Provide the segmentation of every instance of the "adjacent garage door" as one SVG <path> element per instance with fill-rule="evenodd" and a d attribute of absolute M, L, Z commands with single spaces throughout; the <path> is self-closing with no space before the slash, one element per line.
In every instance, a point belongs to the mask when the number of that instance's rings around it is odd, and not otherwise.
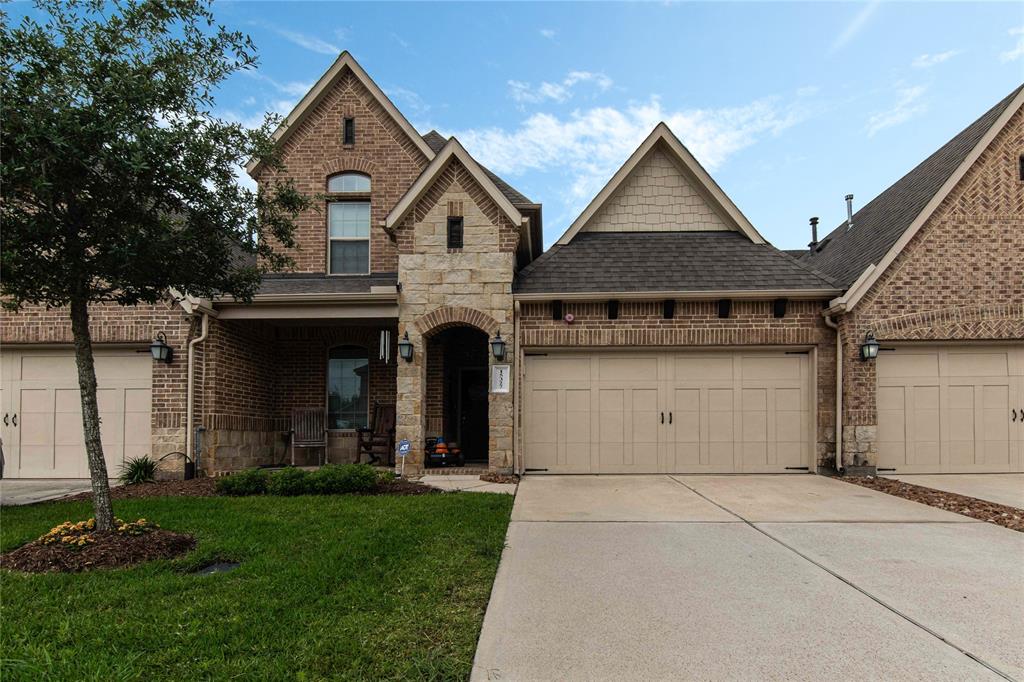
<path fill-rule="evenodd" d="M 0 358 L 0 390 L 2 394 L 0 409 L 5 418 L 0 423 L 5 459 L 4 476 L 14 478 L 85 478 L 89 475 L 84 446 L 80 399 L 74 354 L 66 351 L 5 351 Z M 151 452 L 151 377 L 152 361 L 149 354 L 137 353 L 133 350 L 107 351 L 98 350 L 95 355 L 102 440 L 109 474 L 115 477 L 125 458 L 141 456 Z"/>
<path fill-rule="evenodd" d="M 941 347 L 902 347 L 880 353 L 877 361 L 878 469 L 908 473 L 976 472 L 1003 472 L 1022 471 L 1024 440 L 1024 348 L 1011 346 L 963 346 Z"/>
<path fill-rule="evenodd" d="M 735 352 L 731 353 L 595 352 L 528 354 L 525 361 L 523 442 L 526 470 L 554 473 L 676 473 L 781 472 L 805 469 L 810 465 L 813 422 L 810 361 L 808 352 Z"/>

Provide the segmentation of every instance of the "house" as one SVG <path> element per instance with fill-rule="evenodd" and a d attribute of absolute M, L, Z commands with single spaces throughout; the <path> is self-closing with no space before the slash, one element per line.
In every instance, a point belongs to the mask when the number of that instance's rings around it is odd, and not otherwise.
<path fill-rule="evenodd" d="M 829 235 L 797 254 L 772 247 L 665 125 L 658 125 L 550 250 L 543 251 L 542 207 L 478 163 L 456 139 L 417 132 L 349 53 L 343 53 L 274 133 L 285 165 L 280 174 L 323 202 L 298 218 L 294 271 L 267 275 L 252 302 L 188 299 L 129 309 L 97 305 L 92 312 L 105 451 L 113 471 L 127 457 L 150 454 L 175 469 L 189 451 L 209 475 L 288 461 L 292 410 L 311 409 L 326 413 L 329 461 L 356 461 L 358 430 L 393 408 L 397 439 L 411 443 L 405 471 L 422 472 L 427 438 L 455 441 L 471 468 L 538 473 L 761 472 L 813 471 L 834 466 L 838 440 L 844 468 L 910 471 L 1021 471 L 1024 458 L 1024 214 L 1022 90 L 1017 90 Z M 86 476 L 70 328 L 62 311 L 32 308 L 0 315 L 3 434 L 8 477 Z M 169 362 L 153 361 L 148 348 L 158 334 L 174 352 Z M 260 183 L 273 181 L 273 170 L 253 164 L 246 170 Z M 860 360 L 869 335 L 881 344 L 877 359 Z M 320 453 L 299 451 L 299 463 L 316 462 Z"/>

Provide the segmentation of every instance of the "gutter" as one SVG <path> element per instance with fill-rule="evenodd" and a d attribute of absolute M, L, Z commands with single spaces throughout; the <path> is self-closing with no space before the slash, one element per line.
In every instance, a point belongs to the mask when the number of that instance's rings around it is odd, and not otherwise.
<path fill-rule="evenodd" d="M 843 453 L 842 449 L 843 441 L 842 419 L 843 397 L 843 377 L 842 344 L 839 326 L 832 318 L 830 311 L 825 311 L 823 317 L 826 325 L 834 330 L 836 334 L 836 379 L 835 420 L 835 467 L 838 474 L 842 474 L 843 468 Z"/>
<path fill-rule="evenodd" d="M 345 293 L 326 293 L 278 294 L 260 295 L 254 296 L 251 302 L 247 303 L 230 298 L 218 299 L 214 301 L 217 306 L 245 306 L 272 303 L 353 303 L 376 302 L 392 302 L 398 300 L 398 292 L 394 285 L 383 287 L 371 287 L 371 292 Z"/>
<path fill-rule="evenodd" d="M 842 289 L 799 289 L 795 290 L 718 290 L 696 291 L 651 291 L 631 292 L 613 291 L 601 292 L 547 293 L 513 293 L 513 300 L 526 302 L 559 300 L 566 301 L 599 301 L 611 299 L 620 300 L 658 300 L 667 298 L 689 300 L 713 300 L 722 298 L 741 299 L 765 299 L 769 298 L 814 299 L 830 298 L 842 293 Z"/>
<path fill-rule="evenodd" d="M 194 442 L 194 383 L 195 347 L 206 340 L 209 330 L 209 312 L 202 310 L 201 331 L 200 335 L 188 343 L 187 378 L 186 419 L 186 457 L 192 458 L 194 464 L 196 460 L 193 452 Z"/>

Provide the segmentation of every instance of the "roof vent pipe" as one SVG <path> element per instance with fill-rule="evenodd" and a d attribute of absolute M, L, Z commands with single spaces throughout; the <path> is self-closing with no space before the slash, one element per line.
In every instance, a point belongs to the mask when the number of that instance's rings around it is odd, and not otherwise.
<path fill-rule="evenodd" d="M 810 243 L 809 242 L 808 247 L 812 252 L 818 244 L 818 236 L 817 229 L 819 218 L 817 217 L 811 217 L 809 221 L 811 227 L 812 239 Z"/>
<path fill-rule="evenodd" d="M 853 198 L 853 194 L 848 194 L 845 196 L 847 211 L 847 231 L 852 230 L 853 226 L 853 210 L 852 206 Z"/>

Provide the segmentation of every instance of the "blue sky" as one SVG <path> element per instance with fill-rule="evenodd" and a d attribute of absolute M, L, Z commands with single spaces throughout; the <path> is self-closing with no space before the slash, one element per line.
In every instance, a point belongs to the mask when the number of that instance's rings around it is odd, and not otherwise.
<path fill-rule="evenodd" d="M 851 191 L 860 207 L 1024 81 L 1024 3 L 579 3 L 337 3 L 217 2 L 217 19 L 252 35 L 261 53 L 260 70 L 231 78 L 218 97 L 221 114 L 254 121 L 268 110 L 286 113 L 343 49 L 349 50 L 422 133 L 432 128 L 459 139 L 478 160 L 544 206 L 546 246 L 556 239 L 659 120 L 665 120 L 760 231 L 779 248 L 800 248 L 809 241 L 808 216 L 819 215 L 827 232 L 844 218 L 843 196 Z"/>

